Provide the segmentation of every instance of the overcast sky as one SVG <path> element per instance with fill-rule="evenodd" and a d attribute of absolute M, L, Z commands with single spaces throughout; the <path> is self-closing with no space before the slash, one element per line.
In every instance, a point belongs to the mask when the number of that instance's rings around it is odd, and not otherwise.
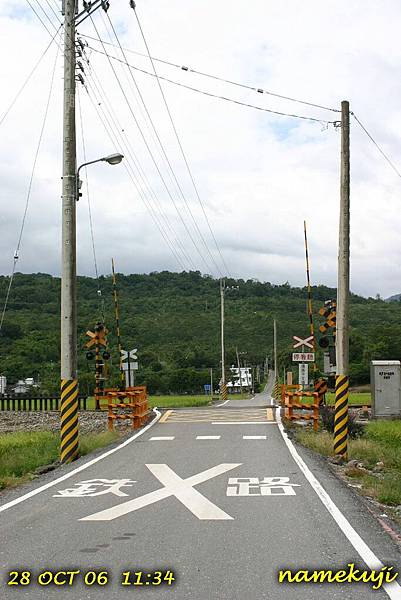
<path fill-rule="evenodd" d="M 312 282 L 336 286 L 338 229 L 340 132 L 329 121 L 338 120 L 340 114 L 258 93 L 156 62 L 157 74 L 210 93 L 273 110 L 317 118 L 321 123 L 280 116 L 220 100 L 160 81 L 203 205 L 230 275 L 304 286 L 305 270 L 302 221 L 307 220 Z M 216 0 L 137 0 L 137 13 L 153 56 L 209 74 L 339 110 L 343 98 L 395 164 L 401 168 L 401 43 L 401 6 L 397 0 L 258 1 Z M 227 272 L 216 248 L 178 146 L 156 79 L 112 60 L 117 79 L 106 57 L 87 47 L 90 68 L 83 62 L 87 91 L 78 83 L 87 161 L 118 151 L 127 157 L 121 165 L 98 164 L 88 167 L 78 208 L 78 273 L 93 276 L 95 272 L 90 232 L 86 183 L 88 179 L 99 273 L 109 274 L 112 255 L 120 272 L 133 273 L 194 268 L 217 275 Z M 62 98 L 62 54 L 53 43 L 0 127 L 0 273 L 9 274 L 18 238 L 55 59 L 56 65 L 50 107 L 36 166 L 17 267 L 17 271 L 60 274 Z M 355 121 L 351 124 L 351 288 L 355 293 L 386 296 L 401 292 L 401 181 Z M 52 38 L 25 0 L 0 0 L 1 89 L 0 116 L 4 113 Z M 109 16 L 123 47 L 141 53 L 146 52 L 134 13 L 127 0 L 110 0 Z M 39 4 L 54 24 L 60 14 L 60 0 L 29 0 L 51 32 L 55 32 Z M 102 40 L 118 43 L 101 8 L 93 18 Z M 170 171 L 139 98 L 139 89 L 174 173 Z M 129 64 L 152 72 L 149 59 L 126 52 Z M 84 162 L 80 119 L 77 101 L 78 163 Z M 83 35 L 98 37 L 89 18 L 77 30 Z M 123 60 L 118 48 L 107 46 L 107 52 Z M 90 46 L 104 52 L 99 42 L 86 38 Z M 138 184 L 135 160 L 143 175 Z M 134 117 L 144 134 L 145 144 Z"/>

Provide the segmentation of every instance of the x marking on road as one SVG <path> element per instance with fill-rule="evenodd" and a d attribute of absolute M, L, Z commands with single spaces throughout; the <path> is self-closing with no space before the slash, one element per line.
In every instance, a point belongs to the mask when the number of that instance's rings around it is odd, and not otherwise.
<path fill-rule="evenodd" d="M 234 519 L 209 500 L 194 488 L 195 485 L 202 483 L 229 471 L 241 465 L 241 463 L 223 463 L 185 479 L 180 478 L 167 464 L 150 464 L 146 465 L 153 475 L 162 483 L 164 487 L 139 497 L 82 518 L 81 521 L 109 521 L 169 497 L 174 496 L 200 520 L 229 520 Z"/>

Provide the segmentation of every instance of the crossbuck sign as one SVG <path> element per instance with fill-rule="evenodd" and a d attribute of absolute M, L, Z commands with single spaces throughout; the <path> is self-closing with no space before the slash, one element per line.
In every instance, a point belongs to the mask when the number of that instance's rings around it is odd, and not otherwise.
<path fill-rule="evenodd" d="M 313 335 L 312 335 L 305 339 L 300 338 L 297 336 L 293 336 L 294 342 L 293 348 L 296 348 L 300 346 L 306 346 L 313 349 Z"/>

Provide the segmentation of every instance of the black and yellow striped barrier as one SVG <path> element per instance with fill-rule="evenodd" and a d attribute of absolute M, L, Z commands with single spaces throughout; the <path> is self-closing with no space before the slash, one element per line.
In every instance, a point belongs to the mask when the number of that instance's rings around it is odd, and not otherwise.
<path fill-rule="evenodd" d="M 221 383 L 221 398 L 224 402 L 225 401 L 229 398 L 228 397 L 227 387 L 225 383 L 223 383 L 222 385 Z"/>
<path fill-rule="evenodd" d="M 273 390 L 274 390 L 273 393 L 274 398 L 277 404 L 279 404 L 281 399 L 281 387 L 278 379 L 276 379 Z"/>
<path fill-rule="evenodd" d="M 71 380 L 61 380 L 61 401 L 60 405 L 61 421 L 61 432 L 60 457 L 62 463 L 67 463 L 75 460 L 78 456 L 79 447 L 78 428 L 78 382 L 75 378 Z"/>
<path fill-rule="evenodd" d="M 349 378 L 344 375 L 339 375 L 336 377 L 335 398 L 335 407 L 334 430 L 334 452 L 336 455 L 340 455 L 346 458 L 347 454 L 348 426 L 348 410 L 349 388 Z"/>

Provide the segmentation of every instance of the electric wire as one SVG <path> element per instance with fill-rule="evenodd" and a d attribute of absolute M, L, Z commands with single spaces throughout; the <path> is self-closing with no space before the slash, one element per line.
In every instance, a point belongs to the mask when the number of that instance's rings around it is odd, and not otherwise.
<path fill-rule="evenodd" d="M 112 128 L 107 117 L 103 111 L 101 116 L 99 110 L 103 108 L 100 102 L 96 103 L 87 89 L 88 96 L 98 116 L 99 120 L 106 132 L 113 145 L 118 149 L 118 144 L 116 135 L 112 133 Z M 153 214 L 151 209 L 149 209 L 151 216 L 154 221 L 167 245 L 180 266 L 185 271 L 185 267 L 165 233 L 156 216 Z M 137 183 L 134 175 L 132 171 L 132 167 L 127 165 L 126 161 L 123 162 L 124 166 L 131 181 L 146 207 L 149 207 L 140 187 Z"/>
<path fill-rule="evenodd" d="M 56 55 L 52 72 L 47 100 L 37 146 L 35 154 L 26 196 L 25 205 L 16 249 L 14 255 L 12 269 L 0 319 L 0 334 L 1 332 L 8 304 L 10 294 L 20 250 L 29 204 L 36 167 L 38 157 L 47 120 L 52 93 L 58 56 L 59 56 L 59 50 L 57 47 Z"/>
<path fill-rule="evenodd" d="M 359 119 L 352 111 L 350 113 L 354 118 L 361 128 L 376 147 L 386 161 L 397 175 L 401 178 L 401 173 L 400 171 L 385 152 L 382 149 L 373 137 Z"/>
<path fill-rule="evenodd" d="M 59 16 L 54 9 L 50 3 L 49 0 L 46 0 L 46 2 L 58 22 L 58 23 L 62 24 Z"/>
<path fill-rule="evenodd" d="M 92 81 L 92 87 L 95 87 L 97 96 L 101 98 L 114 127 L 117 132 L 121 142 L 126 145 L 125 155 L 129 155 L 133 162 L 138 173 L 137 178 L 141 181 L 144 188 L 147 188 L 149 194 L 152 198 L 159 211 L 160 215 L 166 224 L 166 226 L 171 232 L 173 236 L 176 236 L 168 216 L 163 213 L 160 202 L 151 186 L 141 165 L 139 159 L 125 133 L 125 127 L 122 127 L 115 113 L 113 106 L 108 97 L 101 82 L 100 81 L 93 66 L 85 55 L 84 59 L 88 67 L 88 72 Z M 180 249 L 185 259 L 191 267 L 195 270 L 197 269 L 192 260 L 186 252 L 182 243 L 177 236 L 175 242 Z M 150 207 L 146 204 L 146 198 L 142 198 L 143 202 L 153 218 L 152 211 L 156 212 L 149 201 Z M 104 109 L 102 103 L 98 102 L 98 107 L 99 105 L 104 113 Z"/>
<path fill-rule="evenodd" d="M 0 126 L 4 122 L 9 113 L 12 109 L 31 78 L 52 45 L 57 35 L 60 31 L 61 25 L 60 26 L 56 33 L 53 35 L 51 40 L 42 53 L 32 69 L 21 86 L 3 115 L 0 120 Z"/>
<path fill-rule="evenodd" d="M 193 68 L 155 57 L 149 57 L 154 61 L 179 69 L 184 72 L 188 72 L 235 86 L 250 90 L 259 93 L 268 95 L 293 102 L 333 112 L 341 112 L 340 109 L 337 109 L 316 103 L 299 99 L 274 92 L 259 87 L 253 86 L 235 81 L 219 76 L 203 72 Z M 148 55 L 143 53 L 124 48 L 125 51 L 142 57 L 148 58 Z M 83 37 L 96 41 L 100 41 L 94 37 L 86 34 L 79 34 Z M 112 43 L 104 41 L 104 44 L 117 48 L 119 47 Z"/>
<path fill-rule="evenodd" d="M 160 201 L 152 187 L 141 165 L 137 155 L 125 133 L 125 127 L 122 127 L 116 115 L 112 105 L 93 67 L 87 63 L 89 68 L 89 73 L 92 79 L 92 83 L 96 90 L 98 96 L 102 99 L 115 130 L 122 141 L 126 146 L 125 154 L 128 154 L 132 160 L 138 173 L 137 177 L 141 181 L 143 186 L 151 197 L 168 229 L 175 238 L 176 243 L 188 264 L 196 271 L 196 267 L 191 258 L 187 253 L 183 244 L 176 234 L 167 215 L 163 212 Z"/>
<path fill-rule="evenodd" d="M 175 81 L 161 75 L 157 75 L 158 79 L 165 81 L 173 85 L 214 98 L 256 110 L 281 116 L 314 122 L 316 122 L 327 125 L 336 123 L 338 121 L 332 121 L 320 118 L 275 110 L 240 101 L 226 96 L 217 94 Z M 156 77 L 155 74 L 126 62 L 112 55 L 109 55 L 106 51 L 102 51 L 89 45 L 88 48 L 97 53 L 104 54 L 109 58 L 113 60 L 127 65 L 131 69 L 152 77 Z"/>
<path fill-rule="evenodd" d="M 90 69 L 90 73 L 92 80 L 92 85 L 88 82 L 90 88 L 96 88 L 96 94 L 92 91 L 93 94 L 103 98 L 103 103 L 97 101 L 97 106 L 99 106 L 110 129 L 114 129 L 117 133 L 120 140 L 116 142 L 117 135 L 114 133 L 114 140 L 112 139 L 112 143 L 125 144 L 124 153 L 126 157 L 132 160 L 139 175 L 135 175 L 137 179 L 141 179 L 143 183 L 143 187 L 147 187 L 168 229 L 175 235 L 173 229 L 167 216 L 163 214 L 160 203 L 150 185 L 135 153 L 130 143 L 125 136 L 123 137 L 122 133 L 124 129 L 119 123 L 111 104 L 92 66 Z M 141 186 L 135 186 L 152 218 L 157 224 L 160 232 L 160 224 L 155 210 L 143 194 Z M 184 257 L 191 266 L 196 270 L 196 268 L 192 260 L 187 254 L 181 242 L 176 238 L 177 247 L 179 246 Z M 183 263 L 179 260 L 180 266 L 185 270 Z M 168 235 L 162 226 L 163 231 L 168 238 Z M 109 117 L 104 113 L 106 109 Z M 173 247 L 173 253 L 176 258 L 174 249 Z M 113 125 L 109 124 L 111 119 Z M 106 127 L 106 132 L 110 135 Z M 132 179 L 132 172 L 130 176 Z M 98 112 L 98 116 L 101 118 Z M 96 82 L 97 78 L 98 84 Z"/>
<path fill-rule="evenodd" d="M 89 181 L 88 177 L 87 166 L 84 167 L 85 177 L 85 181 L 88 210 L 91 240 L 95 274 L 97 285 L 97 293 L 98 293 L 102 322 L 105 322 L 104 313 L 104 301 L 102 295 L 102 287 L 100 283 L 97 260 L 94 232 L 89 187 Z M 78 108 L 80 120 L 80 128 L 84 163 L 88 162 L 87 161 L 86 148 L 83 124 L 81 101 L 80 96 L 79 87 L 77 91 L 78 101 Z M 79 182 L 76 183 L 79 187 Z"/>
<path fill-rule="evenodd" d="M 193 222 L 194 228 L 198 234 L 200 239 L 204 246 L 211 260 L 211 264 L 215 266 L 218 274 L 222 275 L 221 269 L 216 262 L 199 227 L 187 200 L 170 161 L 160 137 L 143 97 L 135 78 L 132 72 L 129 68 L 128 62 L 116 31 L 108 13 L 106 15 L 113 32 L 121 51 L 124 60 L 135 86 L 156 137 L 158 141 L 163 154 L 183 201 Z"/>
<path fill-rule="evenodd" d="M 27 4 L 28 3 L 32 10 L 43 26 L 49 34 L 51 37 L 52 35 L 52 34 L 50 30 L 49 30 L 47 26 L 42 19 L 34 7 L 31 3 L 30 0 L 26 0 Z"/>
<path fill-rule="evenodd" d="M 227 274 L 229 274 L 229 270 L 223 256 L 213 231 L 202 201 L 193 175 L 185 153 L 173 118 L 165 95 L 159 79 L 158 78 L 154 62 L 151 56 L 149 47 L 140 21 L 134 4 L 134 12 L 143 41 L 156 78 L 157 83 L 166 109 L 169 117 L 170 122 L 172 127 L 190 178 L 197 198 L 200 205 L 210 233 L 216 248 Z"/>
<path fill-rule="evenodd" d="M 178 207 L 159 167 L 152 151 L 148 143 L 136 116 L 133 110 L 123 86 L 110 58 L 105 51 L 104 53 L 107 57 L 110 66 L 130 112 L 135 122 L 147 150 L 156 169 L 169 197 L 172 202 L 179 217 L 195 249 L 199 255 L 207 270 L 211 270 L 203 255 L 200 251 L 183 217 L 181 212 Z M 92 23 L 97 35 L 99 34 L 96 26 L 91 16 Z"/>

